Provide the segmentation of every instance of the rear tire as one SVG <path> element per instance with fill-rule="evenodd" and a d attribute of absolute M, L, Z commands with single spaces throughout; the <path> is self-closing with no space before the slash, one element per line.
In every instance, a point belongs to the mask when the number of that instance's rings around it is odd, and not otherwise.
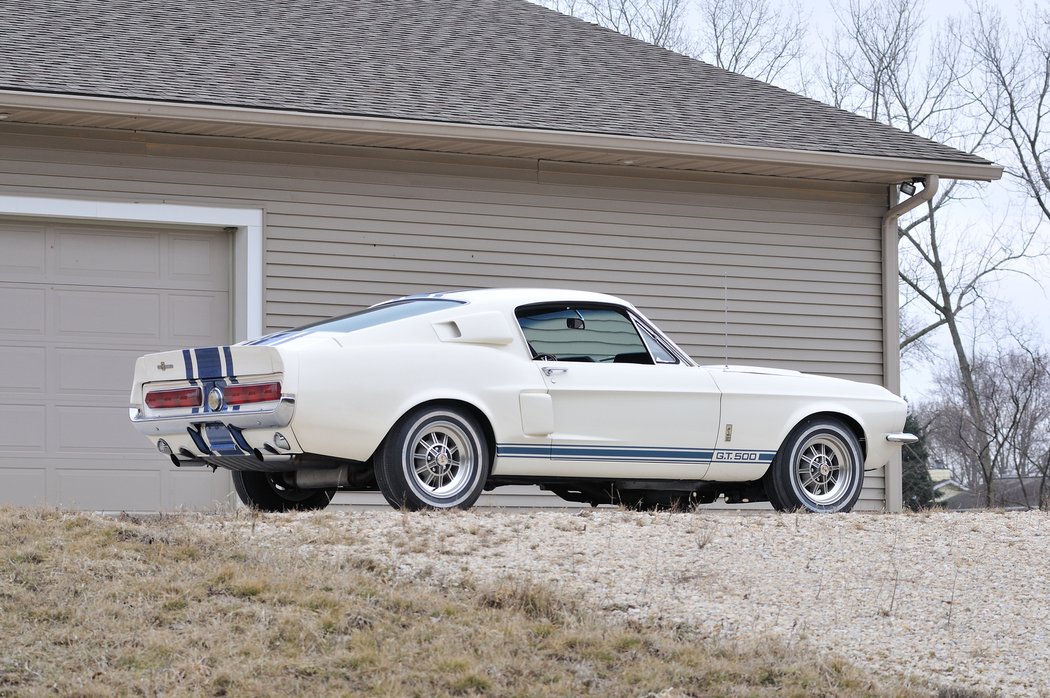
<path fill-rule="evenodd" d="M 250 508 L 266 512 L 276 512 L 314 510 L 324 509 L 330 502 L 335 493 L 336 489 L 299 489 L 286 484 L 281 473 L 246 471 L 233 471 L 232 476 L 235 489 L 241 501 Z"/>
<path fill-rule="evenodd" d="M 484 432 L 474 417 L 463 409 L 444 405 L 429 405 L 412 411 L 396 424 L 376 453 L 375 470 L 377 483 L 388 503 L 395 508 L 414 510 L 425 509 L 470 508 L 481 494 L 490 469 L 490 455 Z"/>
<path fill-rule="evenodd" d="M 788 435 L 763 480 L 766 492 L 773 506 L 780 511 L 805 510 L 820 513 L 848 512 L 853 508 L 861 493 L 864 475 L 864 457 L 859 441 L 851 429 L 836 418 L 815 418 L 803 422 Z"/>

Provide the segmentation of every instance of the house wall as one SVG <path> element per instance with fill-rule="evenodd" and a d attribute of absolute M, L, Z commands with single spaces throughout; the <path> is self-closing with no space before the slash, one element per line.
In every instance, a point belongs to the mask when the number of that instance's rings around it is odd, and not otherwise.
<path fill-rule="evenodd" d="M 99 131 L 64 131 L 15 126 L 0 131 L 0 193 L 261 208 L 264 212 L 264 324 L 267 330 L 281 329 L 404 294 L 445 289 L 516 285 L 566 287 L 614 293 L 633 301 L 701 363 L 757 363 L 883 383 L 881 215 L 886 211 L 886 186 L 572 165 L 531 160 L 443 155 L 403 150 L 279 144 Z M 861 507 L 883 508 L 883 473 L 869 473 Z"/>

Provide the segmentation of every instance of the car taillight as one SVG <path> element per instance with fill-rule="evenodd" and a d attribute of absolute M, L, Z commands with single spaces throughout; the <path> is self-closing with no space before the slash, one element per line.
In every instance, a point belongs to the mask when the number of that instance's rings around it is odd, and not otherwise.
<path fill-rule="evenodd" d="M 225 401 L 227 405 L 235 405 L 249 403 L 265 402 L 279 400 L 281 396 L 281 385 L 278 381 L 269 383 L 241 385 L 237 384 L 226 386 L 225 391 Z"/>
<path fill-rule="evenodd" d="M 197 387 L 179 389 L 152 391 L 147 393 L 145 397 L 145 404 L 149 407 L 155 409 L 186 407 L 199 407 L 202 403 L 202 389 Z"/>

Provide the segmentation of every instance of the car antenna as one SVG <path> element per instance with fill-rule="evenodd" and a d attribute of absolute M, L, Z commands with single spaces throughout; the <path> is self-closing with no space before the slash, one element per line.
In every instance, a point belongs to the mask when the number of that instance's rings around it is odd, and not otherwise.
<path fill-rule="evenodd" d="M 729 319 L 728 296 L 728 273 L 724 270 L 724 349 L 725 367 L 728 368 L 729 364 L 728 340 L 729 338 Z"/>

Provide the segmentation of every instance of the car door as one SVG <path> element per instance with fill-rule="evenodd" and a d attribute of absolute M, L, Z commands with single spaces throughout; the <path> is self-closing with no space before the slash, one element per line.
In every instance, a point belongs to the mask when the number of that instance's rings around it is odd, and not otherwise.
<path fill-rule="evenodd" d="M 549 475 L 576 477 L 658 478 L 703 479 L 710 464 L 719 424 L 720 392 L 707 371 L 682 361 L 646 323 L 625 308 L 611 305 L 570 303 L 529 306 L 518 310 L 517 317 L 552 398 L 554 427 Z"/>

